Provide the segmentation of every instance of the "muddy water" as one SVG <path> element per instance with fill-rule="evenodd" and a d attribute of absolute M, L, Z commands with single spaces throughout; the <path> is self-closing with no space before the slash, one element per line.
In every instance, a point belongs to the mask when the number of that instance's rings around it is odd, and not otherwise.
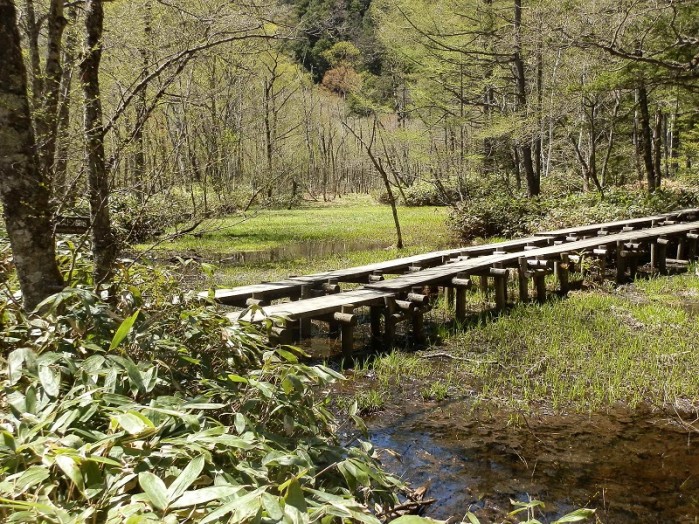
<path fill-rule="evenodd" d="M 556 518 L 577 507 L 596 508 L 598 518 L 605 523 L 699 522 L 699 433 L 673 419 L 664 419 L 620 409 L 609 414 L 553 416 L 522 419 L 516 424 L 508 423 L 509 415 L 500 413 L 467 413 L 464 402 L 403 405 L 368 419 L 371 441 L 378 447 L 392 449 L 403 457 L 399 460 L 384 452 L 381 456 L 385 465 L 417 487 L 431 482 L 429 495 L 439 500 L 425 514 L 434 518 L 461 517 L 470 509 L 484 522 L 499 522 L 512 507 L 508 500 L 526 501 L 529 497 L 546 501 L 546 519 Z"/>

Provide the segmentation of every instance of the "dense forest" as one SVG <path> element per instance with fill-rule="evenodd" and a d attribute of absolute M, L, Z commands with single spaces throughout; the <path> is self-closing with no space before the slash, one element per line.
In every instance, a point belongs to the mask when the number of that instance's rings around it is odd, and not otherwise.
<path fill-rule="evenodd" d="M 530 233 L 537 227 L 642 215 L 699 205 L 699 4 L 694 0 L 275 0 L 248 3 L 225 0 L 0 0 L 0 193 L 5 217 L 0 232 L 0 352 L 3 360 L 0 435 L 0 518 L 8 522 L 385 522 L 398 515 L 406 485 L 383 470 L 371 446 L 352 435 L 343 444 L 324 392 L 342 375 L 328 367 L 302 364 L 295 348 L 268 348 L 258 327 L 231 331 L 215 305 L 193 300 L 166 269 L 140 266 L 122 255 L 137 244 L 200 234 L 214 219 L 335 201 L 359 193 L 391 206 L 401 248 L 398 206 L 449 206 L 449 223 L 460 239 Z M 87 233 L 55 240 L 71 217 L 86 217 Z M 347 419 L 362 427 L 355 402 Z"/>

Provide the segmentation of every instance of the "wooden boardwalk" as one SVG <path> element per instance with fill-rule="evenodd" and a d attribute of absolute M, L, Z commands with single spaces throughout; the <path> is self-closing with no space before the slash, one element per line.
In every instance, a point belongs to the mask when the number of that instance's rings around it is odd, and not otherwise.
<path fill-rule="evenodd" d="M 546 276 L 555 274 L 560 293 L 567 293 L 569 274 L 574 264 L 582 266 L 585 256 L 597 259 L 603 275 L 606 267 L 615 267 L 617 283 L 634 277 L 639 266 L 649 262 L 652 272 L 665 272 L 668 261 L 685 263 L 697 257 L 699 222 L 675 222 L 679 217 L 697 218 L 699 210 L 683 210 L 673 214 L 591 225 L 543 233 L 537 236 L 505 242 L 440 251 L 373 264 L 289 278 L 281 281 L 218 291 L 216 299 L 224 303 L 242 306 L 253 305 L 250 309 L 228 315 L 232 322 L 259 322 L 272 316 L 276 321 L 269 338 L 276 343 L 291 343 L 311 334 L 311 319 L 328 322 L 331 333 L 341 334 L 343 354 L 352 353 L 354 329 L 360 318 L 356 309 L 368 307 L 372 338 L 388 346 L 392 344 L 397 322 L 410 321 L 414 338 L 420 340 L 423 335 L 423 314 L 429 310 L 429 294 L 432 289 L 441 288 L 447 291 L 449 301 L 455 303 L 456 320 L 465 319 L 466 292 L 472 285 L 472 278 L 477 277 L 484 292 L 492 279 L 497 309 L 508 305 L 508 279 L 515 275 L 519 283 L 518 300 L 528 301 L 531 281 L 538 301 L 546 297 Z M 362 288 L 341 292 L 337 282 L 364 283 Z M 270 301 L 279 298 L 300 299 L 270 306 Z M 384 273 L 399 276 L 384 280 Z"/>
<path fill-rule="evenodd" d="M 319 294 L 329 294 L 339 292 L 338 282 L 355 283 L 363 284 L 383 279 L 385 275 L 402 274 L 440 265 L 460 256 L 480 256 L 497 252 L 508 252 L 517 251 L 527 247 L 547 245 L 549 239 L 541 237 L 529 237 L 502 242 L 437 251 L 370 264 L 300 276 L 290 277 L 284 280 L 244 286 L 228 289 L 219 289 L 215 291 L 214 299 L 222 304 L 241 307 L 254 304 L 259 305 L 269 305 L 272 300 L 287 298 L 294 300 L 301 298 L 311 298 Z M 205 291 L 200 296 L 208 296 Z"/>

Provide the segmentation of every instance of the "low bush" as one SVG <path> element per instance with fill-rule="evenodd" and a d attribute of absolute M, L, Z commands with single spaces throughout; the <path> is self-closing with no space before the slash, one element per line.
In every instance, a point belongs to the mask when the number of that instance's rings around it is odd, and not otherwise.
<path fill-rule="evenodd" d="M 639 217 L 667 212 L 677 209 L 699 206 L 699 192 L 684 190 L 659 190 L 650 195 L 640 190 L 630 190 L 626 187 L 607 191 L 603 198 L 597 193 L 576 193 L 563 197 L 543 197 L 532 199 L 522 197 L 496 196 L 476 198 L 461 203 L 455 207 L 450 216 L 450 227 L 465 241 L 481 237 L 500 236 L 509 237 L 534 233 L 538 231 L 556 229 L 591 223 L 602 222 Z"/>
<path fill-rule="evenodd" d="M 0 521 L 5 522 L 115 523 L 180 522 L 310 522 L 351 521 L 377 523 L 373 505 L 393 506 L 399 481 L 383 472 L 373 457 L 370 444 L 360 441 L 357 447 L 343 446 L 337 435 L 338 426 L 321 391 L 341 376 L 327 367 L 302 364 L 294 347 L 266 347 L 262 332 L 249 326 L 233 329 L 215 307 L 182 294 L 168 275 L 142 267 L 120 270 L 113 300 L 109 304 L 78 283 L 46 300 L 31 315 L 25 315 L 13 300 L 9 287 L 0 298 L 1 395 L 0 430 Z"/>

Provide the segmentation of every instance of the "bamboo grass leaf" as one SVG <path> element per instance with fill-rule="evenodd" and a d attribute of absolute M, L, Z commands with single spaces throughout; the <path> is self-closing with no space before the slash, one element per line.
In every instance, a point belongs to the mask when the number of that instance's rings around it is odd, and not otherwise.
<path fill-rule="evenodd" d="M 162 510 L 166 508 L 169 502 L 167 489 L 163 481 L 156 475 L 150 472 L 141 472 L 138 477 L 139 484 L 144 491 L 152 505 L 157 509 Z"/>
<path fill-rule="evenodd" d="M 130 316 L 123 320 L 123 321 L 115 333 L 109 347 L 110 351 L 114 350 L 124 340 L 131 330 L 140 312 L 138 309 L 134 314 Z"/>

